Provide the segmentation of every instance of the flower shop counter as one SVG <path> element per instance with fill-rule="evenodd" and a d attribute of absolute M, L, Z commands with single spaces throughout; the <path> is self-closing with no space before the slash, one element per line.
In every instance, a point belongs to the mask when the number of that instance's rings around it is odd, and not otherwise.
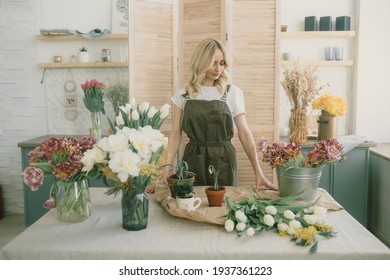
<path fill-rule="evenodd" d="M 336 237 L 330 239 L 320 238 L 316 254 L 309 254 L 308 248 L 295 245 L 288 237 L 281 237 L 273 231 L 265 232 L 252 237 L 245 236 L 239 237 L 234 233 L 227 233 L 221 225 L 198 222 L 173 216 L 163 209 L 155 194 L 150 195 L 149 221 L 146 229 L 139 231 L 127 231 L 122 228 L 120 196 L 109 196 L 105 194 L 106 188 L 91 188 L 92 214 L 87 220 L 79 223 L 63 223 L 58 220 L 56 210 L 51 210 L 0 250 L 0 259 L 106 259 L 139 259 L 144 260 L 167 259 L 390 259 L 390 249 L 381 242 L 343 209 L 336 211 L 329 211 L 326 220 L 327 224 L 332 225 L 337 233 Z M 202 204 L 207 204 L 203 197 Z"/>

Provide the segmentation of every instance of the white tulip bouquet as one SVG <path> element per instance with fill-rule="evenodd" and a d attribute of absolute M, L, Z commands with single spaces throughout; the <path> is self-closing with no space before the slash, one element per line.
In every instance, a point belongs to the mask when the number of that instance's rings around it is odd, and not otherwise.
<path fill-rule="evenodd" d="M 289 236 L 298 246 L 306 246 L 311 245 L 309 252 L 315 254 L 318 244 L 317 236 L 322 236 L 326 238 L 334 237 L 336 233 L 334 232 L 332 227 L 323 222 L 327 213 L 327 209 L 316 205 L 318 201 L 310 204 L 301 204 L 293 203 L 302 193 L 281 198 L 271 199 L 262 198 L 256 193 L 247 198 L 243 198 L 239 201 L 235 202 L 228 197 L 226 199 L 229 211 L 226 216 L 225 229 L 228 232 L 236 231 L 239 236 L 245 235 L 252 236 L 259 234 L 264 231 L 274 230 L 281 236 Z"/>

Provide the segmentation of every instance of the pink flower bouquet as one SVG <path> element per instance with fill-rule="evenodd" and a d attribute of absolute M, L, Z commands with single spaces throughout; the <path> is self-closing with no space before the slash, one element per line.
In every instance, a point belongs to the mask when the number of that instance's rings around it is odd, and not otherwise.
<path fill-rule="evenodd" d="M 25 184 L 30 187 L 32 191 L 37 191 L 43 184 L 45 175 L 53 175 L 56 181 L 64 181 L 73 182 L 82 180 L 91 177 L 81 170 L 84 166 L 81 160 L 85 151 L 91 149 L 95 143 L 95 140 L 89 136 L 82 136 L 79 140 L 69 137 L 58 139 L 54 137 L 42 142 L 40 146 L 36 148 L 28 154 L 30 166 L 24 169 L 23 174 L 23 179 Z M 49 200 L 45 202 L 44 207 L 50 209 L 55 207 L 54 199 L 52 196 L 52 189 L 51 191 Z"/>
<path fill-rule="evenodd" d="M 291 166 L 313 168 L 329 164 L 335 164 L 339 161 L 346 159 L 346 156 L 342 157 L 341 154 L 343 147 L 336 139 L 322 140 L 315 143 L 313 150 L 309 151 L 305 158 L 302 152 L 300 144 L 296 142 L 287 143 L 282 141 L 275 141 L 272 145 L 265 147 L 266 140 L 263 136 L 258 142 L 258 147 L 263 155 L 262 161 L 270 164 L 272 168 L 279 166 L 289 167 Z"/>

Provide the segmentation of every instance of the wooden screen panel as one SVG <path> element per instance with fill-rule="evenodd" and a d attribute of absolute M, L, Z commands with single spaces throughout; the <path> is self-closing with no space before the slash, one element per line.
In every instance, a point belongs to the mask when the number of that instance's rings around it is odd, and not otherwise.
<path fill-rule="evenodd" d="M 129 12 L 130 21 L 133 25 L 129 29 L 129 44 L 130 54 L 129 79 L 132 86 L 130 86 L 130 96 L 134 96 L 139 104 L 144 101 L 149 101 L 151 106 L 161 107 L 164 103 L 170 103 L 170 98 L 176 87 L 176 80 L 174 77 L 177 73 L 175 60 L 176 48 L 176 42 L 174 34 L 176 35 L 175 16 L 177 5 L 177 1 L 169 1 L 138 0 L 129 2 L 131 14 Z M 171 114 L 164 123 L 162 129 L 170 131 L 172 126 L 172 116 Z"/>
<path fill-rule="evenodd" d="M 254 136 L 256 143 L 262 135 L 267 138 L 270 144 L 274 140 L 275 130 L 275 90 L 276 64 L 275 60 L 276 46 L 276 1 L 256 0 L 248 1 L 234 0 L 231 7 L 232 19 L 230 37 L 230 46 L 233 60 L 232 67 L 232 71 L 233 83 L 240 87 L 244 93 L 246 105 L 246 115 L 249 126 Z M 237 137 L 234 142 L 238 152 L 238 162 L 239 186 L 250 186 L 254 184 L 254 177 L 251 165 Z M 273 170 L 261 161 L 261 154 L 259 151 L 258 155 L 263 171 L 269 180 L 273 180 Z"/>
<path fill-rule="evenodd" d="M 181 13 L 180 18 L 181 22 L 180 23 L 181 45 L 180 70 L 181 74 L 180 83 L 180 87 L 185 86 L 188 78 L 190 60 L 196 45 L 204 39 L 211 38 L 221 39 L 222 35 L 221 30 L 221 18 L 224 18 L 224 12 L 221 6 L 221 1 L 213 0 L 184 0 L 180 2 L 180 9 Z"/>

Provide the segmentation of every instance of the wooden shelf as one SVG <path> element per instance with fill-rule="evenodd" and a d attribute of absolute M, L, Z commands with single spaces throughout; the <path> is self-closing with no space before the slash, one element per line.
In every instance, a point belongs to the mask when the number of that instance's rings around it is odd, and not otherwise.
<path fill-rule="evenodd" d="M 88 40 L 92 41 L 101 40 L 117 40 L 128 39 L 128 34 L 111 34 L 107 36 L 107 37 L 99 39 L 99 38 L 94 39 L 90 39 L 82 37 L 81 35 L 38 35 L 36 36 L 38 40 L 49 41 L 55 41 L 60 40 L 58 41 L 65 40 Z"/>
<path fill-rule="evenodd" d="M 339 67 L 343 66 L 344 67 L 352 67 L 354 64 L 352 60 L 345 60 L 339 61 L 331 60 L 333 61 L 328 61 L 322 60 L 324 61 L 319 60 L 321 61 L 299 61 L 299 64 L 302 65 L 306 65 L 322 67 Z M 280 63 L 282 67 L 283 65 L 287 66 L 291 66 L 296 62 L 292 61 L 288 61 L 282 60 L 281 61 Z"/>
<path fill-rule="evenodd" d="M 284 39 L 327 39 L 331 38 L 338 39 L 336 38 L 342 39 L 351 38 L 356 36 L 356 32 L 354 31 L 300 31 L 296 32 L 282 32 L 280 33 L 280 37 Z"/>
<path fill-rule="evenodd" d="M 60 63 L 39 63 L 38 66 L 40 68 L 53 68 L 51 69 L 60 68 L 121 68 L 128 67 L 128 62 L 88 62 L 84 63 L 76 62 L 70 62 L 66 63 L 62 62 Z"/>

